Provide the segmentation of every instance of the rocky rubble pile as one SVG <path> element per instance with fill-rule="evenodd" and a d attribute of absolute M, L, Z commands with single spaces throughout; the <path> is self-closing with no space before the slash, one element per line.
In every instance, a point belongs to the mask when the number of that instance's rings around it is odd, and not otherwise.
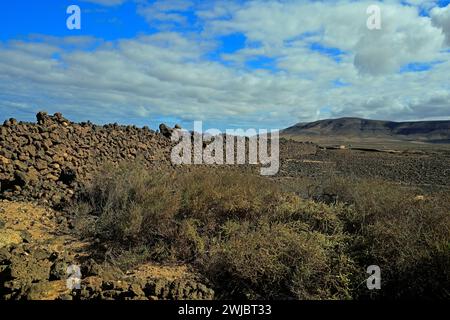
<path fill-rule="evenodd" d="M 151 300 L 170 299 L 179 300 L 186 299 L 193 300 L 214 299 L 214 291 L 203 284 L 193 279 L 169 279 L 149 277 L 145 278 L 125 275 L 119 270 L 106 270 L 91 259 L 81 265 L 81 277 L 79 289 L 75 286 L 71 289 L 67 284 L 68 277 L 67 273 L 68 267 L 75 263 L 72 257 L 65 253 L 53 251 L 47 247 L 37 246 L 27 243 L 22 243 L 0 248 L 0 300 L 90 300 L 94 299 L 107 300 Z"/>
<path fill-rule="evenodd" d="M 0 300 L 48 300 L 61 299 L 68 300 L 113 299 L 123 300 L 134 299 L 212 299 L 214 294 L 198 277 L 184 266 L 162 266 L 150 263 L 139 265 L 134 268 L 123 271 L 112 264 L 96 258 L 98 251 L 104 249 L 104 245 L 96 246 L 90 241 L 82 241 L 68 232 L 64 225 L 59 222 L 60 212 L 46 207 L 28 203 L 19 203 L 0 199 Z M 80 286 L 72 290 L 67 281 L 78 277 Z M 77 282 L 69 281 L 73 285 Z M 78 272 L 74 267 L 78 266 Z"/>
<path fill-rule="evenodd" d="M 55 205 L 70 199 L 83 182 L 88 181 L 95 170 L 106 163 L 116 164 L 122 160 L 133 159 L 140 156 L 150 165 L 168 165 L 170 160 L 170 140 L 164 136 L 146 127 L 140 128 L 133 126 L 122 126 L 115 124 L 100 126 L 88 122 L 84 123 L 74 123 L 66 119 L 58 112 L 52 116 L 40 111 L 37 115 L 37 123 L 18 122 L 14 119 L 7 120 L 0 128 L 0 198 L 12 200 L 37 200 Z"/>

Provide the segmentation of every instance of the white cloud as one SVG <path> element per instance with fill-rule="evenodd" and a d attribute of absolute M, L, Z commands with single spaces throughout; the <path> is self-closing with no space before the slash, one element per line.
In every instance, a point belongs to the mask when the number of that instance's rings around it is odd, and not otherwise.
<path fill-rule="evenodd" d="M 432 21 L 434 25 L 442 29 L 442 31 L 445 35 L 446 39 L 446 44 L 449 48 L 450 46 L 450 5 L 446 6 L 448 7 L 442 8 L 433 8 L 431 12 Z"/>
<path fill-rule="evenodd" d="M 93 3 L 106 6 L 113 6 L 120 5 L 127 1 L 128 0 L 81 0 L 81 1 Z"/>
<path fill-rule="evenodd" d="M 35 37 L 28 41 L 11 41 L 0 45 L 0 111 L 49 109 L 80 117 L 102 120 L 168 116 L 184 120 L 208 120 L 215 123 L 239 125 L 243 127 L 283 127 L 297 122 L 314 120 L 318 117 L 353 116 L 398 120 L 450 117 L 449 54 L 442 51 L 447 27 L 448 9 L 433 9 L 430 17 L 419 17 L 416 7 L 402 5 L 397 1 L 385 1 L 382 5 L 382 31 L 369 31 L 366 27 L 366 7 L 369 2 L 340 1 L 320 2 L 251 2 L 238 6 L 235 2 L 203 2 L 197 12 L 203 27 L 201 33 L 179 33 L 166 31 L 131 39 L 109 42 L 89 37 Z M 217 45 L 217 36 L 241 32 L 253 46 L 223 56 L 225 63 L 207 58 Z M 148 8 L 162 14 L 161 19 L 174 20 L 170 15 L 177 10 L 184 10 L 193 4 L 183 1 L 172 3 L 158 2 Z M 257 70 L 246 67 L 246 61 L 259 56 L 272 57 L 278 70 Z M 430 71 L 399 73 L 400 67 L 410 63 L 427 63 L 439 61 Z M 344 53 L 337 59 L 318 50 L 311 50 L 311 43 L 318 43 L 325 48 L 337 48 Z M 416 1 L 415 5 L 431 5 Z"/>
<path fill-rule="evenodd" d="M 444 39 L 441 30 L 433 26 L 431 19 L 418 16 L 417 8 L 405 6 L 393 1 L 378 4 L 381 8 L 382 29 L 378 31 L 368 30 L 366 23 L 368 16 L 365 11 L 372 1 L 360 1 L 356 3 L 352 1 L 308 2 L 292 2 L 282 3 L 274 1 L 268 2 L 251 2 L 246 6 L 234 12 L 232 19 L 214 19 L 207 24 L 212 33 L 225 34 L 235 32 L 243 32 L 250 41 L 260 42 L 267 51 L 277 52 L 281 47 L 286 51 L 285 42 L 302 35 L 316 32 L 316 36 L 304 39 L 303 43 L 315 41 L 320 41 L 324 46 L 338 48 L 355 56 L 355 66 L 362 72 L 374 74 L 381 74 L 398 71 L 403 64 L 410 62 L 426 62 L 437 58 Z"/>
<path fill-rule="evenodd" d="M 156 25 L 161 29 L 167 29 L 171 27 L 175 23 L 183 25 L 187 25 L 188 19 L 180 12 L 184 12 L 189 9 L 194 5 L 192 1 L 186 0 L 172 0 L 170 1 L 159 0 L 152 2 L 142 1 L 138 1 L 138 13 L 143 16 L 150 25 Z"/>

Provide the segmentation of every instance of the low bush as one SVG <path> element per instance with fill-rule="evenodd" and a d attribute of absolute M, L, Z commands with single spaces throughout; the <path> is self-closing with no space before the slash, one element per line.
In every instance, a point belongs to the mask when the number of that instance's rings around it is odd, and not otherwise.
<path fill-rule="evenodd" d="M 270 179 L 234 170 L 196 167 L 160 170 L 148 169 L 137 162 L 123 164 L 118 167 L 105 167 L 87 188 L 72 209 L 78 217 L 76 224 L 81 236 L 97 239 L 108 248 L 104 256 L 125 269 L 147 260 L 166 263 L 189 263 L 210 280 L 219 297 L 258 299 L 347 299 L 354 298 L 449 297 L 450 277 L 450 197 L 446 194 L 416 198 L 416 191 L 389 184 L 383 181 L 363 181 L 335 178 L 318 187 L 336 195 L 336 202 L 329 204 L 312 199 L 301 199 L 291 184 L 287 190 Z M 368 291 L 365 285 L 367 265 L 378 264 L 382 271 L 382 291 Z"/>
<path fill-rule="evenodd" d="M 213 281 L 225 298 L 269 299 L 320 299 L 349 298 L 347 275 L 341 273 L 343 267 L 334 265 L 332 257 L 338 254 L 333 251 L 334 243 L 328 237 L 320 233 L 307 231 L 302 228 L 279 223 L 272 224 L 265 222 L 255 225 L 247 223 L 242 224 L 230 222 L 223 227 L 223 240 L 211 248 L 210 259 L 205 267 L 207 277 Z M 342 275 L 345 279 L 339 278 L 335 275 Z M 349 268 L 343 272 L 349 272 Z"/>
<path fill-rule="evenodd" d="M 327 193 L 336 195 L 337 199 L 349 209 L 341 211 L 338 216 L 343 225 L 345 233 L 350 235 L 349 255 L 362 268 L 372 265 L 380 266 L 382 273 L 382 291 L 369 292 L 364 286 L 355 286 L 354 297 L 391 298 L 450 298 L 450 276 L 450 197 L 448 193 L 423 194 L 416 188 L 397 185 L 380 180 L 362 180 L 334 177 L 323 186 Z M 356 284 L 363 283 L 367 275 L 358 273 L 352 281 Z"/>

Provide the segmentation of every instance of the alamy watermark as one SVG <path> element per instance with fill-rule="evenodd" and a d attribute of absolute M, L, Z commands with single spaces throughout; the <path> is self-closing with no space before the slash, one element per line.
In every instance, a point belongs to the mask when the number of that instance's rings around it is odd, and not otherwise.
<path fill-rule="evenodd" d="M 367 269 L 367 273 L 371 275 L 369 277 L 366 281 L 367 289 L 372 290 L 377 289 L 377 290 L 381 289 L 381 270 L 379 266 L 377 265 L 370 265 Z"/>
<path fill-rule="evenodd" d="M 66 19 L 66 25 L 69 30 L 80 30 L 81 28 L 81 10 L 79 6 L 77 5 L 71 5 L 67 8 L 66 13 L 71 15 Z"/>
<path fill-rule="evenodd" d="M 173 148 L 171 154 L 171 160 L 173 164 L 181 164 L 185 165 L 192 164 L 228 165 L 239 164 L 258 164 L 262 165 L 260 171 L 261 175 L 274 175 L 278 173 L 280 164 L 279 157 L 279 130 L 270 130 L 270 138 L 266 129 L 261 129 L 257 131 L 254 129 L 242 130 L 244 129 L 227 129 L 224 135 L 219 129 L 209 129 L 203 132 L 202 121 L 195 121 L 193 133 L 180 129 L 175 129 L 172 133 L 172 142 L 179 142 Z"/>
<path fill-rule="evenodd" d="M 67 267 L 66 272 L 66 273 L 68 277 L 66 281 L 66 287 L 70 290 L 76 289 L 80 289 L 81 287 L 81 278 L 82 276 L 80 266 L 76 265 L 71 265 Z"/>
<path fill-rule="evenodd" d="M 367 8 L 366 12 L 369 16 L 366 22 L 366 25 L 369 30 L 380 30 L 382 26 L 381 14 L 381 10 L 380 6 L 376 5 L 371 5 Z"/>

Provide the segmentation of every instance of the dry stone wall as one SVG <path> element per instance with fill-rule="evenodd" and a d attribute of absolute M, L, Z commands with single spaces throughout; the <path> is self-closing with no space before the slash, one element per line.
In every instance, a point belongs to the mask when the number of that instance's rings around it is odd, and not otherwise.
<path fill-rule="evenodd" d="M 122 126 L 115 124 L 100 126 L 88 122 L 84 123 L 74 123 L 66 119 L 58 112 L 52 116 L 40 111 L 37 115 L 37 123 L 31 123 L 19 122 L 14 119 L 7 120 L 0 128 L 0 198 L 11 200 L 36 200 L 53 205 L 69 200 L 83 183 L 92 178 L 92 174 L 101 166 L 107 163 L 117 163 L 124 160 L 141 157 L 151 165 L 169 165 L 170 147 L 170 139 L 146 127 L 140 128 L 133 126 Z"/>

